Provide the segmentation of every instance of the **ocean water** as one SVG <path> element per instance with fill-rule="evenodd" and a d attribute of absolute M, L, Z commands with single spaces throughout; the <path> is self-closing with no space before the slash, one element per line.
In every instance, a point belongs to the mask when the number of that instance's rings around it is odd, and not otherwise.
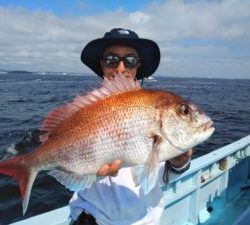
<path fill-rule="evenodd" d="M 0 160 L 4 160 L 12 156 L 18 152 L 18 154 L 25 153 L 33 150 L 37 145 L 38 131 L 43 119 L 52 109 L 73 99 L 77 94 L 92 90 L 95 87 L 99 86 L 101 79 L 94 76 L 79 76 L 39 75 L 19 73 L 13 74 L 0 74 Z M 145 81 L 143 86 L 147 88 L 167 89 L 180 95 L 198 105 L 213 119 L 216 130 L 212 137 L 202 145 L 198 146 L 194 149 L 194 157 L 198 157 L 246 136 L 250 134 L 250 80 L 212 79 L 174 78 L 157 77 L 157 82 Z M 0 224 L 6 224 L 45 212 L 66 205 L 73 193 L 66 189 L 53 178 L 46 174 L 46 172 L 41 172 L 36 179 L 32 189 L 28 210 L 24 217 L 22 214 L 22 209 L 17 180 L 1 175 L 0 176 Z"/>

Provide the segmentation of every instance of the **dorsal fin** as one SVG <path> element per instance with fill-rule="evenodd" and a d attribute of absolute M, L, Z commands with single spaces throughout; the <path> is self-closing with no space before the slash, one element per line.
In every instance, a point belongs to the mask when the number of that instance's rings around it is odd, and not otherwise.
<path fill-rule="evenodd" d="M 88 93 L 84 96 L 79 95 L 71 102 L 65 105 L 59 107 L 52 111 L 48 115 L 44 120 L 42 125 L 40 129 L 44 134 L 40 135 L 40 141 L 43 143 L 48 140 L 49 136 L 54 129 L 61 125 L 63 121 L 64 121 L 70 117 L 76 112 L 85 107 L 99 100 L 113 95 L 119 93 L 135 90 L 141 89 L 139 82 L 129 78 L 127 78 L 123 75 L 117 75 L 113 80 L 109 80 L 105 77 L 102 85 L 99 89 L 95 89 L 91 92 Z"/>

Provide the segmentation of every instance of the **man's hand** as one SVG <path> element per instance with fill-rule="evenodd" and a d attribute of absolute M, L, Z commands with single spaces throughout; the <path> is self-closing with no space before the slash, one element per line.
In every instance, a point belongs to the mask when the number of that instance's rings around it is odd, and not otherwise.
<path fill-rule="evenodd" d="M 193 154 L 193 150 L 191 149 L 186 152 L 170 160 L 169 161 L 172 166 L 176 168 L 180 168 L 186 164 L 192 156 Z"/>
<path fill-rule="evenodd" d="M 120 160 L 114 160 L 114 161 L 108 164 L 104 165 L 98 170 L 97 175 L 100 176 L 113 176 L 113 177 L 117 176 L 118 172 L 119 169 L 122 163 L 122 161 Z"/>

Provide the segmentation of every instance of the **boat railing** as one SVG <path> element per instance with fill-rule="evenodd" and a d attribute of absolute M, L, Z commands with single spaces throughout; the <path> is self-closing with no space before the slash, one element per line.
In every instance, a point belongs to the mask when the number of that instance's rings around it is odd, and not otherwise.
<path fill-rule="evenodd" d="M 189 170 L 183 174 L 177 177 L 173 177 L 171 181 L 167 185 L 163 187 L 164 193 L 165 210 L 162 219 L 162 224 L 167 225 L 174 224 L 178 225 L 199 224 L 205 223 L 211 216 L 211 211 L 215 210 L 212 204 L 214 198 L 221 197 L 222 201 L 229 201 L 236 196 L 241 188 L 249 186 L 250 164 L 250 134 L 248 136 L 196 159 L 192 160 L 191 166 Z M 224 191 L 230 189 L 231 190 L 226 192 Z"/>

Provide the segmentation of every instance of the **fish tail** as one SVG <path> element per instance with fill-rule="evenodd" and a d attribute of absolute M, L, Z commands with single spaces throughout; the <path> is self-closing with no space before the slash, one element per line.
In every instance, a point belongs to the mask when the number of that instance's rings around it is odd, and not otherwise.
<path fill-rule="evenodd" d="M 10 176 L 18 180 L 19 182 L 19 188 L 22 199 L 23 212 L 23 216 L 24 215 L 27 209 L 30 196 L 31 189 L 37 174 L 38 173 L 36 169 L 31 167 L 29 164 L 28 155 L 23 155 L 25 156 L 20 156 L 0 163 L 0 174 Z"/>

